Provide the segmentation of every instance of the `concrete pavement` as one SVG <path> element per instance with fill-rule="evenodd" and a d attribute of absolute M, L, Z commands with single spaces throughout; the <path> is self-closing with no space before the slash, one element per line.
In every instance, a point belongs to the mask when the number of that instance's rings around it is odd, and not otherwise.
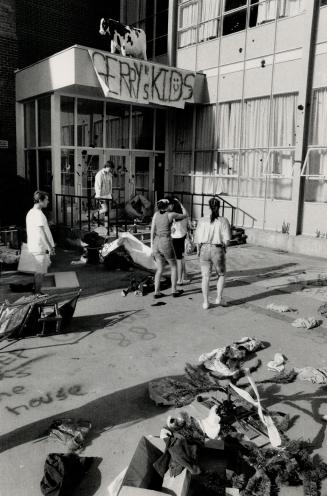
<path fill-rule="evenodd" d="M 183 373 L 185 362 L 196 363 L 200 354 L 244 336 L 253 336 L 270 343 L 269 348 L 257 353 L 263 364 L 254 377 L 260 379 L 272 377 L 266 366 L 277 351 L 287 355 L 289 367 L 326 367 L 327 321 L 318 314 L 317 309 L 327 296 L 327 262 L 322 260 L 244 245 L 230 248 L 228 252 L 228 275 L 225 296 L 232 304 L 227 308 L 214 306 L 206 311 L 202 309 L 201 282 L 197 258 L 189 257 L 188 266 L 193 279 L 182 298 L 174 299 L 169 296 L 161 300 L 165 305 L 155 307 L 152 295 L 137 298 L 132 294 L 122 299 L 121 289 L 128 286 L 129 272 L 108 272 L 101 266 L 70 266 L 70 260 L 79 257 L 68 251 L 61 255 L 56 270 L 76 270 L 83 292 L 69 333 L 41 338 L 28 338 L 16 343 L 1 342 L 0 363 L 1 382 L 0 395 L 1 431 L 0 436 L 0 496 L 36 496 L 40 494 L 39 483 L 42 477 L 44 460 L 49 451 L 62 451 L 61 446 L 47 439 L 46 432 L 54 417 L 87 418 L 93 423 L 91 440 L 82 455 L 99 457 L 99 465 L 88 474 L 76 494 L 83 496 L 106 496 L 109 483 L 129 461 L 142 434 L 158 434 L 168 414 L 168 409 L 156 407 L 148 398 L 147 384 L 150 379 Z M 327 388 L 296 380 L 292 385 L 261 385 L 260 391 L 266 405 L 297 416 L 288 434 L 292 438 L 314 439 L 317 454 L 326 454 L 325 432 L 327 425 L 320 416 L 327 413 Z M 322 325 L 310 331 L 293 327 L 291 323 L 295 318 L 311 316 L 322 319 Z M 265 309 L 268 303 L 286 304 L 297 310 L 291 313 L 279 314 Z M 7 294 L 7 285 L 15 276 L 4 275 L 0 280 L 2 296 Z"/>

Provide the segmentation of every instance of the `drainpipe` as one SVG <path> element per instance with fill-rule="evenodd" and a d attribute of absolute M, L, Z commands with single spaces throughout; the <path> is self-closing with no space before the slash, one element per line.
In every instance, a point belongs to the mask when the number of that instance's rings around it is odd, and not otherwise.
<path fill-rule="evenodd" d="M 168 56 L 168 66 L 176 66 L 177 44 L 177 29 L 178 11 L 177 0 L 169 0 L 168 15 L 168 36 L 167 40 Z"/>
<path fill-rule="evenodd" d="M 318 26 L 320 6 L 320 2 L 313 0 L 307 0 L 303 26 L 304 38 L 302 60 L 303 64 L 301 73 L 304 75 L 300 83 L 299 88 L 298 105 L 296 110 L 297 114 L 297 125 L 294 164 L 294 171 L 292 201 L 293 202 L 290 222 L 290 234 L 295 235 L 301 234 L 302 230 L 305 179 L 301 174 L 302 167 L 306 156 L 311 113 L 312 89 L 316 47 L 316 37 Z"/>

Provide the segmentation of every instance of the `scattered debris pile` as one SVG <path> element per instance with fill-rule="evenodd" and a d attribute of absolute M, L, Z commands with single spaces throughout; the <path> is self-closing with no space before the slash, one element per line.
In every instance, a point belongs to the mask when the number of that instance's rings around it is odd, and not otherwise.
<path fill-rule="evenodd" d="M 81 457 L 76 453 L 84 448 L 91 429 L 91 423 L 87 420 L 80 419 L 76 420 L 68 418 L 57 419 L 50 425 L 49 439 L 54 439 L 59 442 L 64 453 L 49 453 L 45 461 L 44 468 L 44 473 L 40 485 L 42 494 L 46 496 L 71 496 L 91 467 L 95 459 L 92 457 Z"/>
<path fill-rule="evenodd" d="M 257 387 L 248 368 L 245 368 L 244 361 L 253 357 L 253 352 L 265 349 L 265 344 L 254 338 L 247 337 L 224 348 L 219 348 L 200 356 L 198 365 L 186 364 L 184 376 L 172 377 L 151 381 L 149 385 L 149 396 L 156 403 L 180 408 L 187 406 L 188 412 L 179 412 L 176 418 L 168 418 L 162 437 L 168 436 L 167 446 L 163 459 L 176 461 L 170 447 L 179 446 L 185 456 L 178 459 L 180 467 L 189 470 L 193 482 L 197 485 L 196 494 L 220 495 L 235 494 L 242 496 L 267 496 L 278 495 L 282 486 L 303 486 L 303 495 L 308 496 L 320 496 L 321 481 L 327 477 L 327 465 L 316 453 L 313 457 L 314 446 L 307 440 L 290 440 L 285 433 L 294 421 L 287 414 L 277 411 L 268 411 L 262 405 Z M 271 383 L 291 383 L 297 378 L 319 384 L 327 383 L 327 370 L 308 367 L 285 370 L 286 356 L 276 352 L 272 369 L 279 372 L 272 377 L 258 382 L 258 384 Z M 207 447 L 207 439 L 223 442 L 220 458 L 224 460 L 226 466 L 224 471 L 209 470 L 200 464 L 201 450 Z M 248 384 L 237 385 L 241 377 L 248 380 Z M 190 417 L 189 411 L 200 412 L 200 416 Z M 233 488 L 233 492 L 224 492 L 229 487 Z M 175 472 L 170 467 L 171 475 Z M 207 413 L 202 412 L 205 407 Z"/>

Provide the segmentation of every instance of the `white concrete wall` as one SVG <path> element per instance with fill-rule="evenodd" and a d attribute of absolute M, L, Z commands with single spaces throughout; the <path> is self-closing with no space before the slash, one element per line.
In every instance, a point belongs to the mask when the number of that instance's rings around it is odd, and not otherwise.
<path fill-rule="evenodd" d="M 56 90 L 57 89 L 74 84 L 75 80 L 75 50 L 71 48 L 21 70 L 16 73 L 16 100 L 19 101 Z"/>
<path fill-rule="evenodd" d="M 182 68 L 203 71 L 207 77 L 207 101 L 211 103 L 230 101 L 245 98 L 253 98 L 263 96 L 269 96 L 271 91 L 275 94 L 292 93 L 300 91 L 300 82 L 303 78 L 303 50 L 306 16 L 304 12 L 293 17 L 278 20 L 275 40 L 275 23 L 271 22 L 249 29 L 246 36 L 245 30 L 222 38 L 179 49 L 177 55 L 177 65 Z M 237 225 L 252 226 L 252 219 L 242 214 L 242 210 L 255 217 L 254 226 L 263 229 L 281 231 L 283 222 L 287 223 L 291 221 L 295 206 L 294 201 L 286 201 L 260 198 L 229 197 L 225 198 L 239 208 L 236 221 Z M 317 35 L 317 49 L 313 85 L 317 88 L 327 86 L 327 6 L 320 9 L 320 17 Z M 303 233 L 314 236 L 316 228 L 323 232 L 327 232 L 327 204 L 306 202 L 304 206 Z M 201 207 L 196 207 L 195 216 L 200 215 Z M 265 60 L 265 67 L 261 66 L 261 60 Z M 273 57 L 274 45 L 277 51 Z M 244 78 L 244 93 L 242 87 Z M 246 72 L 242 74 L 245 66 Z"/>
<path fill-rule="evenodd" d="M 313 202 L 304 202 L 303 221 L 303 225 L 302 230 L 303 234 L 314 236 L 316 235 L 316 229 L 320 230 L 323 234 L 327 232 L 327 203 Z"/>

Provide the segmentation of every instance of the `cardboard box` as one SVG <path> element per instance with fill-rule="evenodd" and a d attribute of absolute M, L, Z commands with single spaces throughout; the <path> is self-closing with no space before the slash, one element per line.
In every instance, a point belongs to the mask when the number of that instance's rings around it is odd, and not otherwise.
<path fill-rule="evenodd" d="M 142 448 L 144 451 L 144 440 L 150 442 L 147 445 L 150 451 L 152 447 L 158 450 L 159 456 L 165 449 L 165 444 L 162 439 L 149 436 L 145 438 L 141 438 L 129 466 L 124 469 L 108 487 L 108 496 L 156 496 L 169 494 L 172 496 L 187 496 L 188 491 L 191 478 L 191 474 L 185 469 L 176 477 L 171 477 L 167 472 L 162 482 L 161 489 L 154 490 L 148 487 L 135 487 L 137 477 L 140 481 L 140 485 L 145 486 L 150 482 L 151 474 L 146 475 L 146 463 L 140 465 L 140 459 L 142 456 Z"/>

